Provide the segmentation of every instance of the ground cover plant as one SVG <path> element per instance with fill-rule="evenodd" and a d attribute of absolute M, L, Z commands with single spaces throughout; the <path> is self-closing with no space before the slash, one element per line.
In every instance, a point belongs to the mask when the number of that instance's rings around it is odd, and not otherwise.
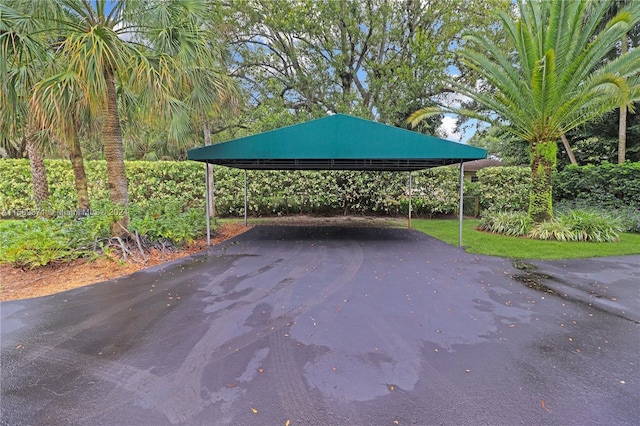
<path fill-rule="evenodd" d="M 630 233 L 620 233 L 618 242 L 594 242 L 543 240 L 509 236 L 485 232 L 478 229 L 481 220 L 475 219 L 465 219 L 463 223 L 463 245 L 466 251 L 472 253 L 510 258 L 535 259 L 556 259 L 579 258 L 640 254 L 640 234 Z M 453 245 L 458 245 L 458 221 L 450 219 L 415 219 L 413 223 L 413 228 Z"/>
<path fill-rule="evenodd" d="M 152 201 L 149 206 L 142 207 L 132 203 L 129 210 L 131 220 L 126 237 L 111 237 L 110 228 L 123 214 L 109 202 L 100 203 L 89 216 L 76 218 L 68 216 L 64 217 L 9 220 L 0 221 L 0 263 L 7 263 L 19 268 L 30 269 L 56 262 L 67 262 L 80 257 L 91 257 L 102 256 L 120 261 L 146 261 L 149 250 L 154 249 L 169 250 L 191 242 L 205 232 L 205 218 L 200 209 L 184 208 L 179 201 L 167 202 Z"/>
<path fill-rule="evenodd" d="M 480 230 L 511 236 L 523 236 L 540 240 L 613 242 L 618 240 L 620 232 L 624 230 L 621 220 L 611 214 L 578 210 L 570 210 L 549 220 L 535 224 L 525 212 L 489 212 L 482 217 L 479 226 Z"/>

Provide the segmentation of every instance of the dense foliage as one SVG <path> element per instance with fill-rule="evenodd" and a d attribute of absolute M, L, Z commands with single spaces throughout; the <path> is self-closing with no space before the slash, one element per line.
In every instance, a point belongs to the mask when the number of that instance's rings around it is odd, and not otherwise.
<path fill-rule="evenodd" d="M 409 173 L 333 171 L 249 171 L 248 176 L 248 212 L 255 216 L 299 213 L 322 214 L 371 214 L 392 215 L 403 214 L 408 211 L 407 183 Z M 151 209 L 154 203 L 179 202 L 183 207 L 204 209 L 204 165 L 193 162 L 152 162 L 135 161 L 125 162 L 132 203 L 143 209 Z M 413 214 L 425 216 L 455 214 L 458 207 L 458 170 L 454 167 L 443 167 L 414 173 L 413 186 Z M 36 212 L 31 195 L 31 182 L 27 160 L 2 160 L 0 164 L 0 213 L 5 217 L 33 217 Z M 72 215 L 75 210 L 75 196 L 70 163 L 60 160 L 46 160 L 51 188 L 51 205 L 43 212 L 52 215 Z M 243 214 L 243 171 L 215 166 L 215 193 L 217 214 L 224 216 L 237 216 Z M 94 203 L 109 200 L 105 188 L 106 170 L 104 161 L 87 161 L 87 170 L 90 197 Z"/>
<path fill-rule="evenodd" d="M 630 2 L 610 16 L 612 3 L 583 0 L 565 1 L 521 1 L 517 1 L 518 15 L 516 20 L 506 13 L 500 13 L 501 24 L 507 34 L 507 43 L 498 43 L 480 34 L 472 33 L 465 37 L 467 43 L 458 53 L 464 66 L 476 71 L 485 79 L 482 90 L 455 77 L 450 78 L 450 84 L 456 92 L 469 98 L 486 109 L 481 113 L 454 105 L 437 108 L 427 107 L 412 114 L 408 120 L 414 124 L 419 123 L 423 118 L 446 112 L 468 116 L 491 123 L 500 122 L 508 132 L 529 143 L 531 179 L 528 214 L 534 222 L 543 222 L 552 218 L 552 177 L 557 161 L 557 141 L 568 132 L 616 108 L 628 106 L 640 98 L 640 57 L 637 50 L 628 51 L 609 61 L 609 55 L 640 21 L 640 2 Z"/>
<path fill-rule="evenodd" d="M 542 240 L 610 242 L 618 240 L 623 228 L 620 220 L 603 214 L 587 211 L 574 210 L 540 223 L 533 223 L 526 213 L 520 212 L 498 212 L 486 214 L 481 221 L 479 229 L 490 232 L 513 236 L 526 236 L 530 238 Z"/>
<path fill-rule="evenodd" d="M 620 165 L 605 163 L 600 165 L 568 166 L 554 176 L 555 200 L 561 200 L 580 201 L 584 200 L 596 205 L 613 208 L 628 206 L 635 206 L 640 209 L 640 162 L 632 163 L 628 162 Z"/>
<path fill-rule="evenodd" d="M 174 201 L 161 202 L 151 201 L 146 208 L 132 202 L 129 210 L 131 217 L 129 230 L 131 237 L 128 241 L 110 237 L 110 226 L 122 216 L 122 210 L 106 201 L 98 203 L 91 216 L 79 218 L 64 216 L 48 219 L 43 218 L 0 221 L 0 263 L 8 263 L 21 268 L 32 268 L 59 261 L 69 261 L 80 257 L 105 256 L 125 260 L 130 257 L 142 260 L 146 257 L 146 251 L 152 247 L 164 249 L 188 243 L 204 234 L 205 222 L 201 209 L 186 208 L 180 202 Z"/>
<path fill-rule="evenodd" d="M 249 213 L 256 216 L 300 213 L 323 214 L 370 214 L 393 215 L 406 213 L 408 208 L 407 185 L 408 173 L 384 173 L 337 171 L 316 172 L 312 171 L 249 171 L 248 176 Z M 582 207 L 589 205 L 612 209 L 630 208 L 640 211 L 640 163 L 627 163 L 620 165 L 606 163 L 599 166 L 568 167 L 554 175 L 555 199 L 561 206 L 570 203 Z M 132 161 L 126 163 L 132 202 L 140 208 L 148 208 L 152 203 L 176 201 L 186 208 L 204 208 L 204 167 L 201 163 L 164 161 L 156 162 Z M 481 211 L 525 211 L 528 203 L 529 173 L 526 167 L 492 167 L 477 171 L 478 183 L 465 182 L 465 195 L 479 197 Z M 413 173 L 413 212 L 420 216 L 448 215 L 457 213 L 458 199 L 458 170 L 454 167 L 443 167 Z M 35 216 L 32 196 L 28 160 L 1 160 L 0 165 L 0 213 L 5 217 Z M 243 214 L 243 171 L 215 166 L 216 205 L 218 214 L 224 216 L 237 216 Z M 49 209 L 53 214 L 75 212 L 75 195 L 71 167 L 68 162 L 60 160 L 46 160 L 52 197 Z M 106 170 L 105 161 L 87 161 L 87 170 L 90 197 L 95 204 L 109 199 L 105 188 Z"/>
<path fill-rule="evenodd" d="M 529 202 L 530 172 L 529 168 L 515 167 L 493 167 L 482 169 L 477 172 L 481 206 L 482 210 L 495 211 L 526 211 Z"/>

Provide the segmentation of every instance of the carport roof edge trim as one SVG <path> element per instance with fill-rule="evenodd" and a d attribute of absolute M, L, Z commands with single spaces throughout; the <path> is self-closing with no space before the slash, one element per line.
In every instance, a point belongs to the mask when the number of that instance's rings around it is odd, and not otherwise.
<path fill-rule="evenodd" d="M 372 170 L 409 171 L 487 158 L 487 150 L 360 118 L 342 114 L 337 114 L 306 122 L 199 148 L 188 150 L 188 159 L 243 169 L 318 170 Z"/>

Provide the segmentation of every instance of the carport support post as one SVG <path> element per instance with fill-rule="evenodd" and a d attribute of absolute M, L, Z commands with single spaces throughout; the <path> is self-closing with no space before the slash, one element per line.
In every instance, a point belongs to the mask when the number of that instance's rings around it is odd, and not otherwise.
<path fill-rule="evenodd" d="M 205 180 L 206 186 L 205 203 L 206 201 L 206 224 L 207 242 L 207 246 L 211 246 L 210 235 L 210 186 L 209 171 L 210 165 L 207 161 L 205 170 L 206 176 Z"/>
<path fill-rule="evenodd" d="M 411 220 L 412 216 L 412 173 L 413 172 L 409 171 L 409 175 L 408 188 L 409 195 L 408 216 L 408 229 L 412 228 Z"/>
<path fill-rule="evenodd" d="M 245 228 L 247 225 L 247 172 L 248 171 L 244 170 L 244 222 Z"/>
<path fill-rule="evenodd" d="M 463 198 L 464 176 L 464 164 L 461 159 L 460 166 L 460 173 L 459 204 L 459 247 L 462 247 L 462 236 L 463 214 Z"/>

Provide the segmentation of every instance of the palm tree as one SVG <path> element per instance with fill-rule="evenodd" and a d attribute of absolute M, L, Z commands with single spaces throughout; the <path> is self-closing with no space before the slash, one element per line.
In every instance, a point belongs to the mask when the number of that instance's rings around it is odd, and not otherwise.
<path fill-rule="evenodd" d="M 84 159 L 80 142 L 80 135 L 96 133 L 96 119 L 89 114 L 91 108 L 87 108 L 86 101 L 83 97 L 82 82 L 78 80 L 77 74 L 69 71 L 64 71 L 52 75 L 43 79 L 35 85 L 30 107 L 31 113 L 39 128 L 46 129 L 50 137 L 60 142 L 68 153 L 74 175 L 74 180 L 77 197 L 77 216 L 85 216 L 90 210 L 90 202 L 88 192 L 88 183 L 84 165 Z"/>
<path fill-rule="evenodd" d="M 128 205 L 128 189 L 124 163 L 124 152 L 120 112 L 118 108 L 118 87 L 129 86 L 137 93 L 142 110 L 166 119 L 189 107 L 175 97 L 181 80 L 193 78 L 180 64 L 196 63 L 201 58 L 207 56 L 206 41 L 198 24 L 203 17 L 206 4 L 201 0 L 163 1 L 145 2 L 121 0 L 117 1 L 99 0 L 60 0 L 52 3 L 60 8 L 56 20 L 50 24 L 55 25 L 61 40 L 56 52 L 67 61 L 67 71 L 57 74 L 59 78 L 73 73 L 87 111 L 91 117 L 101 116 L 102 124 L 101 133 L 107 165 L 107 180 L 111 202 L 126 209 Z M 111 235 L 126 236 L 129 219 L 126 213 L 121 219 L 112 225 Z"/>
<path fill-rule="evenodd" d="M 451 80 L 453 90 L 472 99 L 486 109 L 485 114 L 458 108 L 426 108 L 412 114 L 408 120 L 414 125 L 427 116 L 442 112 L 457 113 L 490 122 L 508 123 L 511 133 L 529 142 L 531 162 L 531 182 L 529 215 L 536 223 L 552 217 L 552 173 L 556 164 L 557 140 L 568 131 L 613 109 L 624 105 L 631 106 L 631 102 L 640 97 L 640 50 L 636 49 L 608 61 L 603 60 L 624 34 L 640 21 L 640 2 L 630 2 L 603 26 L 599 26 L 609 7 L 608 2 L 587 0 L 529 1 L 519 0 L 519 18 L 516 22 L 506 13 L 500 14 L 500 20 L 513 49 L 508 49 L 486 38 L 472 35 L 464 37 L 467 43 L 459 52 L 463 63 L 483 77 L 484 81 L 481 91 Z"/>
<path fill-rule="evenodd" d="M 39 32 L 41 28 L 36 20 L 5 4 L 0 4 L 0 137 L 3 144 L 18 138 L 23 140 L 29 160 L 34 194 L 34 202 L 39 209 L 50 198 L 45 166 L 40 145 L 37 141 L 37 129 L 29 124 L 30 112 L 28 105 L 28 96 L 34 85 L 41 76 L 40 67 L 31 65 L 38 64 L 45 64 L 52 58 L 48 51 Z"/>

